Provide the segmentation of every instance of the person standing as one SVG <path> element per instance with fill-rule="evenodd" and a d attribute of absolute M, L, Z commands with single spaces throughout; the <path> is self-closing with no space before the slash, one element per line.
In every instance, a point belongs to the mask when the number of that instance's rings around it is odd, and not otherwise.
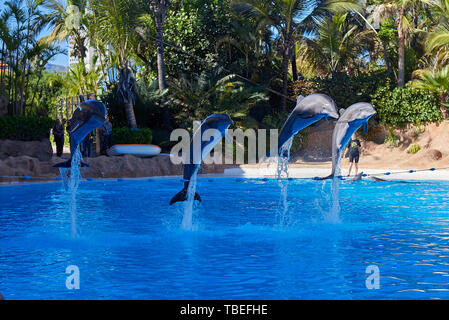
<path fill-rule="evenodd" d="M 83 142 L 84 144 L 84 152 L 83 156 L 87 157 L 91 157 L 91 146 L 93 142 L 93 140 L 92 133 L 89 133 L 85 138 Z"/>
<path fill-rule="evenodd" d="M 358 171 L 358 165 L 360 153 L 359 149 L 361 146 L 360 142 L 356 137 L 354 133 L 348 144 L 349 152 L 349 158 L 350 164 L 348 176 L 350 176 L 353 164 L 354 162 L 355 164 L 355 175 L 357 175 Z"/>
<path fill-rule="evenodd" d="M 110 147 L 110 143 L 112 130 L 112 125 L 107 116 L 106 121 L 106 122 L 104 125 L 103 141 L 102 152 L 100 153 L 105 154 L 106 154 L 107 149 L 111 148 Z"/>
<path fill-rule="evenodd" d="M 52 129 L 55 143 L 56 144 L 57 156 L 60 157 L 62 156 L 64 143 L 64 127 L 60 120 L 58 119 L 57 118 L 56 123 Z"/>

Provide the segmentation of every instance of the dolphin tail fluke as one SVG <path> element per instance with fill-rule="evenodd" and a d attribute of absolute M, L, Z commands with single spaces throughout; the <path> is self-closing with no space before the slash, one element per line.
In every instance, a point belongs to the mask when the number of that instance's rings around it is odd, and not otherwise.
<path fill-rule="evenodd" d="M 171 199 L 170 204 L 171 205 L 177 202 L 182 202 L 187 200 L 187 187 L 185 187 Z M 194 200 L 202 201 L 200 195 L 196 192 L 195 191 Z"/>
<path fill-rule="evenodd" d="M 52 167 L 57 168 L 70 168 L 71 166 L 71 160 L 69 160 L 67 161 L 58 163 L 52 166 Z"/>

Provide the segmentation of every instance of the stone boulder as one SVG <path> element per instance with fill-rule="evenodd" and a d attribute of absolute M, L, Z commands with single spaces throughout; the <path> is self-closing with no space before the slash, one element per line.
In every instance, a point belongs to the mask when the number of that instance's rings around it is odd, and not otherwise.
<path fill-rule="evenodd" d="M 429 160 L 440 160 L 442 158 L 442 154 L 439 150 L 435 149 L 431 149 L 427 151 L 425 155 Z"/>
<path fill-rule="evenodd" d="M 377 144 L 383 144 L 385 140 L 389 133 L 385 126 L 379 125 L 377 126 L 369 126 L 367 133 L 364 138 L 364 140 L 369 141 L 371 141 Z"/>
<path fill-rule="evenodd" d="M 83 176 L 87 177 L 100 178 L 138 177 L 160 176 L 167 175 L 180 175 L 183 171 L 183 165 L 175 165 L 170 161 L 170 157 L 166 156 L 158 156 L 150 158 L 141 158 L 130 155 L 124 155 L 122 156 L 101 156 L 94 158 L 86 158 L 84 161 L 89 164 L 89 167 L 83 169 Z"/>
<path fill-rule="evenodd" d="M 40 163 L 38 159 L 27 156 L 21 156 L 17 157 L 9 157 L 4 160 L 0 160 L 0 176 L 39 176 L 41 173 L 40 167 Z"/>
<path fill-rule="evenodd" d="M 14 157 L 27 156 L 39 159 L 41 161 L 48 161 L 52 158 L 53 150 L 50 142 L 48 138 L 37 141 L 29 141 L 7 140 L 0 140 L 0 158 L 1 160 L 5 159 L 9 157 Z"/>
<path fill-rule="evenodd" d="M 335 125 L 333 122 L 323 120 L 312 126 L 308 127 L 306 131 L 306 135 L 301 148 L 296 154 L 293 154 L 293 157 L 299 156 L 300 157 L 307 161 L 325 161 L 329 160 L 332 154 L 332 136 Z"/>

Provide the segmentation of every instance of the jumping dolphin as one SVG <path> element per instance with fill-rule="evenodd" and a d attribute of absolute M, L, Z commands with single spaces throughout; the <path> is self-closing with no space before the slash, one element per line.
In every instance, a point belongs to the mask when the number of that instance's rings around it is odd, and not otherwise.
<path fill-rule="evenodd" d="M 327 121 L 331 118 L 337 119 L 339 116 L 335 102 L 328 96 L 324 94 L 316 93 L 304 97 L 300 95 L 297 99 L 297 104 L 284 124 L 281 130 L 278 141 L 278 152 L 279 156 L 286 156 L 281 154 L 283 145 L 299 131 L 316 122 L 325 117 Z"/>
<path fill-rule="evenodd" d="M 69 121 L 67 128 L 70 138 L 70 146 L 71 158 L 67 161 L 53 165 L 53 167 L 60 167 L 67 168 L 71 167 L 71 159 L 78 146 L 91 131 L 104 125 L 106 121 L 106 117 L 107 111 L 105 106 L 102 102 L 94 100 L 88 100 L 81 103 L 73 113 L 72 117 Z M 85 163 L 81 163 L 82 166 L 89 166 Z"/>
<path fill-rule="evenodd" d="M 363 125 L 364 129 L 362 133 L 366 134 L 368 126 L 368 121 L 376 112 L 370 103 L 360 102 L 352 105 L 345 110 L 343 109 L 340 110 L 341 115 L 333 131 L 332 142 L 332 170 L 331 175 L 321 179 L 331 178 L 334 176 L 342 154 L 347 144 L 354 133 Z"/>
<path fill-rule="evenodd" d="M 197 129 L 194 133 L 192 141 L 190 145 L 190 161 L 184 165 L 184 172 L 183 176 L 184 182 L 184 188 L 171 199 L 170 204 L 171 205 L 176 202 L 187 200 L 187 192 L 192 176 L 196 175 L 200 167 L 202 161 L 211 151 L 220 140 L 226 135 L 226 131 L 233 122 L 229 115 L 225 113 L 215 113 L 206 118 Z M 213 136 L 207 141 L 202 141 L 203 133 L 209 129 L 215 129 L 220 136 Z M 197 148 L 201 153 L 200 155 L 194 155 L 194 142 L 201 143 L 201 149 Z M 195 192 L 194 199 L 201 201 L 199 194 Z"/>

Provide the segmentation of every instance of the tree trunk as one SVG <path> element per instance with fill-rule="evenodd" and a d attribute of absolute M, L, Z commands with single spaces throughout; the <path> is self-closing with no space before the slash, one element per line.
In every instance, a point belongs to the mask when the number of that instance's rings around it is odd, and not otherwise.
<path fill-rule="evenodd" d="M 385 63 L 386 65 L 387 71 L 392 81 L 394 81 L 394 72 L 391 65 L 388 55 L 386 44 L 382 41 L 381 42 L 380 40 L 382 49 L 384 56 Z"/>
<path fill-rule="evenodd" d="M 135 117 L 134 110 L 134 106 L 132 101 L 126 101 L 125 104 L 125 112 L 128 120 L 128 124 L 131 129 L 133 129 L 137 128 L 136 118 Z"/>
<path fill-rule="evenodd" d="M 286 99 L 288 92 L 288 63 L 289 65 L 288 49 L 283 48 L 282 67 L 282 90 L 281 105 L 281 109 L 282 111 L 286 111 Z"/>
<path fill-rule="evenodd" d="M 136 118 L 134 112 L 134 90 L 135 82 L 132 73 L 126 63 L 125 65 L 120 68 L 120 72 L 118 88 L 119 93 L 122 97 L 125 108 L 125 111 L 128 122 L 129 127 L 132 129 L 137 128 Z"/>
<path fill-rule="evenodd" d="M 166 90 L 167 86 L 166 79 L 166 69 L 164 57 L 163 31 L 164 14 L 157 12 L 155 17 L 156 25 L 157 52 L 157 60 L 158 78 L 159 90 L 162 91 Z M 164 96 L 162 99 L 163 109 L 163 117 L 164 127 L 168 129 L 171 128 L 171 124 L 168 106 L 166 103 Z"/>
<path fill-rule="evenodd" d="M 291 49 L 292 50 L 291 57 L 291 62 L 292 70 L 293 80 L 296 81 L 298 80 L 298 76 L 296 60 L 296 53 L 294 45 Z"/>
<path fill-rule="evenodd" d="M 397 86 L 399 87 L 403 87 L 405 83 L 405 39 L 404 32 L 402 24 L 404 13 L 404 8 L 405 7 L 401 6 L 399 14 L 398 25 L 398 81 Z"/>

